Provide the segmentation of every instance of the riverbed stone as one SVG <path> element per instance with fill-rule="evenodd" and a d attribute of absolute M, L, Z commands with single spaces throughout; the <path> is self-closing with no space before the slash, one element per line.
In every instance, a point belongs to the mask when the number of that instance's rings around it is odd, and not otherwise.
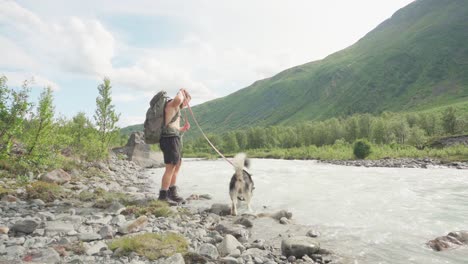
<path fill-rule="evenodd" d="M 455 248 L 459 246 L 464 244 L 468 244 L 468 231 L 464 230 L 462 231 L 458 231 L 450 232 L 448 235 L 439 237 L 436 238 L 427 242 L 427 245 L 431 248 L 436 251 L 443 251 L 449 249 Z"/>
<path fill-rule="evenodd" d="M 38 226 L 40 223 L 39 221 L 31 219 L 27 219 L 25 220 L 16 222 L 11 228 L 12 231 L 16 232 L 20 232 L 25 234 L 29 234 L 33 232 Z"/>
<path fill-rule="evenodd" d="M 217 215 L 222 216 L 230 215 L 231 213 L 231 209 L 230 205 L 226 204 L 216 203 L 214 205 L 213 203 L 211 207 L 208 211 Z"/>
<path fill-rule="evenodd" d="M 288 257 L 291 256 L 295 256 L 296 258 L 300 258 L 305 255 L 311 255 L 319 252 L 320 248 L 318 243 L 313 239 L 309 237 L 305 236 L 297 236 L 286 239 L 282 240 L 281 245 L 281 250 L 283 255 Z"/>
<path fill-rule="evenodd" d="M 53 249 L 51 248 L 46 248 L 42 249 L 38 249 L 32 250 L 27 252 L 23 258 L 26 262 L 41 263 L 49 263 L 51 264 L 60 263 L 61 261 L 59 254 Z"/>
<path fill-rule="evenodd" d="M 146 216 L 141 216 L 135 220 L 131 221 L 129 221 L 123 225 L 124 226 L 119 227 L 118 232 L 122 234 L 125 234 L 137 232 L 139 230 L 143 229 L 148 223 L 148 217 Z"/>
<path fill-rule="evenodd" d="M 63 233 L 66 234 L 72 231 L 74 231 L 74 227 L 73 224 L 60 221 L 47 221 L 46 224 L 45 230 L 47 234 L 51 235 L 59 233 Z"/>
<path fill-rule="evenodd" d="M 219 256 L 219 254 L 217 248 L 213 245 L 208 243 L 204 243 L 206 244 L 203 244 L 198 248 L 197 253 L 203 256 L 205 256 L 209 258 L 214 260 L 218 258 Z"/>
<path fill-rule="evenodd" d="M 43 175 L 39 178 L 43 181 L 51 183 L 62 184 L 69 182 L 71 179 L 71 178 L 70 174 L 69 174 L 62 169 L 57 169 Z"/>
<path fill-rule="evenodd" d="M 101 235 L 94 233 L 82 233 L 78 234 L 79 241 L 88 242 L 98 240 L 102 239 L 101 238 Z"/>
<path fill-rule="evenodd" d="M 0 226 L 0 234 L 8 234 L 9 230 L 9 228 L 5 226 Z"/>
<path fill-rule="evenodd" d="M 223 257 L 229 255 L 235 250 L 239 248 L 244 248 L 244 246 L 233 236 L 229 234 L 226 234 L 224 237 L 223 241 L 217 246 L 219 254 L 219 255 Z"/>

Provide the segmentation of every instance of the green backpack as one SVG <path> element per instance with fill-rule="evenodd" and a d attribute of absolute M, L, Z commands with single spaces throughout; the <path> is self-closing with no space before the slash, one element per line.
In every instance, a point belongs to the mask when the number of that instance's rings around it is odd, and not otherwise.
<path fill-rule="evenodd" d="M 145 143 L 149 144 L 159 144 L 159 142 L 165 122 L 164 121 L 165 117 L 164 112 L 166 104 L 169 99 L 165 91 L 160 91 L 154 96 L 150 102 L 150 106 L 146 114 L 146 118 L 144 124 Z"/>

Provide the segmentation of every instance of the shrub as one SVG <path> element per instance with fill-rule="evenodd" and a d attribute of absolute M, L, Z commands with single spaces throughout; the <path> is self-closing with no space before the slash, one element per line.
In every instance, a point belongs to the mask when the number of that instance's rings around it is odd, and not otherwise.
<path fill-rule="evenodd" d="M 184 237 L 178 234 L 172 233 L 159 234 L 151 233 L 142 234 L 128 237 L 130 236 L 114 239 L 109 245 L 109 249 L 114 250 L 120 248 L 122 255 L 127 255 L 133 252 L 146 257 L 150 260 L 154 260 L 163 257 L 168 257 L 178 253 L 186 254 L 188 247 L 188 243 Z"/>
<path fill-rule="evenodd" d="M 371 152 L 371 147 L 370 143 L 366 140 L 362 140 L 357 140 L 354 144 L 353 152 L 356 158 L 361 159 L 365 159 Z"/>
<path fill-rule="evenodd" d="M 58 198 L 62 197 L 64 193 L 62 188 L 58 185 L 53 183 L 49 183 L 40 181 L 37 181 L 32 183 L 26 187 L 26 192 L 29 199 L 40 199 L 44 201 L 45 202 L 51 202 Z"/>

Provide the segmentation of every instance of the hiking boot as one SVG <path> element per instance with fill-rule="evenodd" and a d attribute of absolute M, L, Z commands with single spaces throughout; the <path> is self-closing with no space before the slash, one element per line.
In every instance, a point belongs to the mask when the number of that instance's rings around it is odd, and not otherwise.
<path fill-rule="evenodd" d="M 177 187 L 175 186 L 171 186 L 168 190 L 168 196 L 171 200 L 176 202 L 180 204 L 185 204 L 186 202 L 187 201 L 178 195 Z"/>
<path fill-rule="evenodd" d="M 170 199 L 169 200 L 168 193 L 170 191 L 164 190 L 160 190 L 160 191 L 159 195 L 158 200 L 167 202 L 170 206 L 174 206 L 178 205 L 178 202 L 174 201 Z"/>

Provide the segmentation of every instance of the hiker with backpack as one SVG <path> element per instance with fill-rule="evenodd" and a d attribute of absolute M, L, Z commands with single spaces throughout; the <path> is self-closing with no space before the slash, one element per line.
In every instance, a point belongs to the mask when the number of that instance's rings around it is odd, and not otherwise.
<path fill-rule="evenodd" d="M 182 142 L 181 137 L 184 132 L 190 129 L 190 125 L 186 117 L 184 126 L 180 127 L 181 110 L 189 105 L 191 98 L 190 94 L 184 89 L 180 89 L 173 99 L 168 97 L 166 92 L 162 91 L 155 95 L 150 102 L 150 107 L 147 112 L 144 125 L 145 133 L 145 140 L 147 144 L 159 144 L 164 156 L 165 170 L 162 178 L 160 191 L 158 199 L 167 202 L 171 205 L 176 205 L 182 203 L 186 203 L 184 199 L 178 195 L 176 184 L 178 173 L 180 169 L 182 161 Z"/>

